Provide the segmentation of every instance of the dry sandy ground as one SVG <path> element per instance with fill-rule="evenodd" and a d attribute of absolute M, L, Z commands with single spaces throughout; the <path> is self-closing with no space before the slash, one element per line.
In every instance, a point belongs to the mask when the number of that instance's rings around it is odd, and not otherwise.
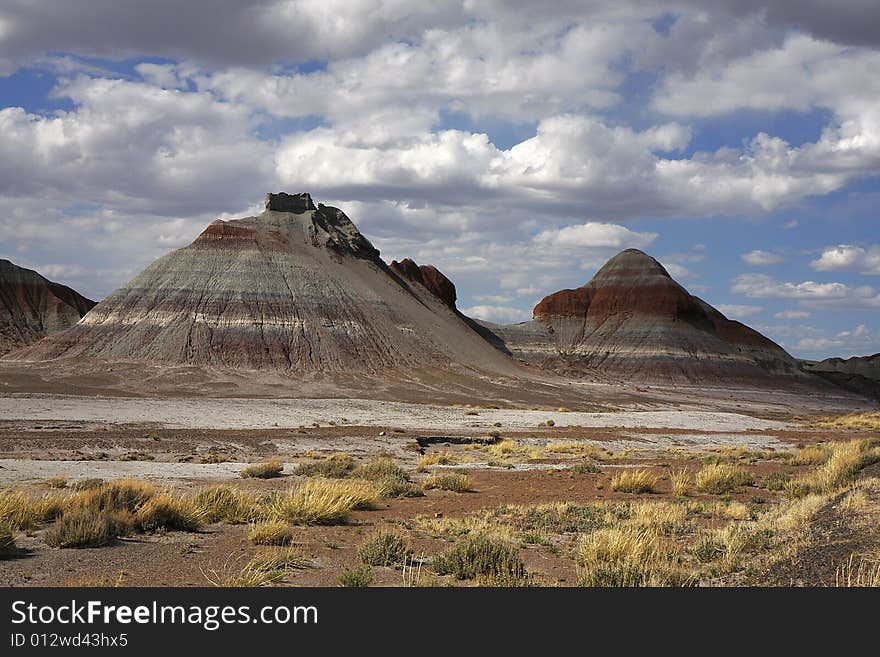
<path fill-rule="evenodd" d="M 731 431 L 764 430 L 786 426 L 782 422 L 727 412 L 682 409 L 641 411 L 635 410 L 609 412 L 541 411 L 513 409 L 473 409 L 361 399 L 179 399 L 109 398 L 28 394 L 0 396 L 0 421 L 77 422 L 153 426 L 177 428 L 235 429 L 293 428 L 317 425 L 393 426 L 405 429 L 423 429 L 439 431 L 455 429 L 490 429 L 498 423 L 507 429 L 527 429 L 545 425 L 550 419 L 557 426 L 681 429 L 712 431 Z"/>

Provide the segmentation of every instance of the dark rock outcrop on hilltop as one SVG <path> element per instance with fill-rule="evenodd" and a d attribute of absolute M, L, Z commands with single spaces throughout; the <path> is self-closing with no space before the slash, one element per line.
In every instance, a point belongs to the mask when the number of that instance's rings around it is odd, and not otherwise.
<path fill-rule="evenodd" d="M 31 344 L 52 333 L 63 330 L 77 323 L 95 304 L 69 287 L 48 280 L 35 271 L 20 267 L 7 260 L 0 259 L 0 354 Z"/>
<path fill-rule="evenodd" d="M 393 272 L 379 257 L 379 253 L 340 209 L 313 203 L 309 194 L 281 194 L 268 194 L 265 211 L 257 216 L 231 221 L 215 221 L 190 245 L 166 255 L 96 306 L 80 324 L 9 356 L 24 361 L 85 358 L 143 361 L 303 373 L 361 373 L 426 368 L 444 368 L 516 373 L 516 366 L 484 340 L 450 304 L 455 301 L 453 284 L 433 268 L 419 268 L 418 285 Z"/>
<path fill-rule="evenodd" d="M 806 378 L 792 358 L 781 347 L 747 326 L 729 319 L 675 282 L 659 262 L 638 250 L 628 249 L 609 260 L 586 285 L 581 288 L 562 290 L 546 297 L 534 308 L 532 321 L 514 325 L 486 325 L 516 357 L 570 375 L 608 374 L 615 377 L 643 381 L 714 382 L 755 382 L 778 376 Z"/>
<path fill-rule="evenodd" d="M 800 361 L 801 366 L 805 371 L 819 376 L 843 388 L 874 399 L 880 400 L 880 353 L 863 357 L 839 358 L 831 358 L 820 361 Z"/>
<path fill-rule="evenodd" d="M 391 270 L 411 282 L 421 285 L 439 299 L 452 308 L 456 306 L 457 294 L 455 285 L 441 272 L 432 265 L 417 265 L 412 259 L 406 258 L 401 261 L 393 261 L 390 265 Z"/>

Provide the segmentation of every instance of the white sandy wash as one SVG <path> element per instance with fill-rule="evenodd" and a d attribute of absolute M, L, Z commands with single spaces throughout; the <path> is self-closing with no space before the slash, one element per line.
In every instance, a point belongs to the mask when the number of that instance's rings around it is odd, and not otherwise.
<path fill-rule="evenodd" d="M 559 427 L 567 426 L 678 429 L 733 432 L 785 428 L 787 423 L 733 413 L 678 409 L 670 410 L 599 412 L 561 412 L 506 409 L 472 409 L 358 399 L 182 399 L 106 398 L 42 395 L 0 395 L 0 421 L 81 422 L 150 425 L 171 428 L 237 429 L 293 428 L 333 422 L 346 425 L 399 427 L 405 429 L 437 430 L 490 429 L 498 422 L 507 430 L 535 428 L 551 420 Z"/>

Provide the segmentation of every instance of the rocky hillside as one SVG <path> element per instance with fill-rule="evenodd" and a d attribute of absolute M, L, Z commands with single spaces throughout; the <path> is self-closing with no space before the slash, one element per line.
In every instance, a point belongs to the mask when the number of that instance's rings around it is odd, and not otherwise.
<path fill-rule="evenodd" d="M 8 260 L 0 259 L 0 355 L 33 343 L 50 334 L 66 329 L 77 323 L 95 304 L 67 286 L 50 281 L 35 271 L 17 266 Z"/>
<path fill-rule="evenodd" d="M 314 204 L 309 194 L 267 194 L 265 209 L 260 215 L 232 221 L 215 221 L 190 245 L 164 256 L 95 307 L 80 324 L 13 355 L 18 360 L 90 358 L 132 360 L 259 370 L 281 370 L 299 374 L 344 372 L 359 373 L 427 367 L 515 373 L 516 365 L 485 341 L 454 309 L 455 288 L 438 270 L 405 261 L 391 269 L 380 259 L 379 253 L 340 209 Z"/>
<path fill-rule="evenodd" d="M 775 343 L 747 326 L 728 319 L 713 307 L 689 293 L 671 277 L 659 262 L 639 250 L 627 249 L 609 260 L 588 283 L 579 288 L 562 290 L 545 297 L 534 309 L 532 321 L 514 325 L 487 325 L 516 357 L 568 375 L 589 376 L 599 374 L 634 380 L 695 382 L 760 381 L 777 375 L 806 379 L 794 359 Z"/>

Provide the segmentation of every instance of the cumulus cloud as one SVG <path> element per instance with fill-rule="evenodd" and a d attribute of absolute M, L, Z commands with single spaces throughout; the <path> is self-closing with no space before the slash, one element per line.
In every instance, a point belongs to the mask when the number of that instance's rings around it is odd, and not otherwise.
<path fill-rule="evenodd" d="M 863 274 L 880 275 L 880 245 L 871 245 L 867 249 L 859 246 L 845 245 L 824 248 L 820 257 L 810 263 L 812 268 L 821 271 L 855 271 Z"/>
<path fill-rule="evenodd" d="M 778 254 L 761 250 L 753 250 L 741 256 L 742 260 L 748 264 L 755 266 L 763 266 L 781 263 L 786 259 Z"/>
<path fill-rule="evenodd" d="M 735 319 L 741 319 L 750 317 L 761 313 L 765 309 L 761 306 L 730 304 L 718 304 L 714 306 L 726 316 Z"/>
<path fill-rule="evenodd" d="M 872 286 L 852 286 L 837 282 L 823 283 L 811 281 L 797 282 L 781 282 L 762 274 L 741 274 L 734 279 L 731 292 L 753 298 L 797 299 L 806 305 L 814 307 L 849 309 L 873 309 L 880 308 L 880 294 Z"/>
<path fill-rule="evenodd" d="M 586 223 L 568 226 L 562 228 L 545 230 L 540 233 L 534 238 L 536 243 L 548 246 L 563 247 L 606 247 L 621 248 L 625 245 L 630 248 L 645 248 L 655 241 L 658 233 L 637 233 L 623 226 L 605 223 L 593 222 Z"/>

